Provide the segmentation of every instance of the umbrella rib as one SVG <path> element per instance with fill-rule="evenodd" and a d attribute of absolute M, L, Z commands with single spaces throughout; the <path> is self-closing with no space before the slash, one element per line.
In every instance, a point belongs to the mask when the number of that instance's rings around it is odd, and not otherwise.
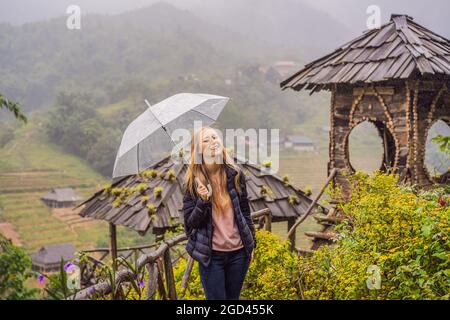
<path fill-rule="evenodd" d="M 176 144 L 175 143 L 172 138 L 171 135 L 167 129 L 157 116 L 154 113 L 151 108 L 151 106 L 147 100 L 146 99 L 144 100 L 147 105 L 149 110 L 157 121 L 158 121 L 162 129 L 167 133 L 170 138 L 172 142 L 172 143 Z"/>
<path fill-rule="evenodd" d="M 196 112 L 210 119 L 215 122 L 217 120 L 215 119 L 214 119 L 208 115 L 201 112 L 197 110 L 193 109 L 191 110 L 195 112 Z"/>
<path fill-rule="evenodd" d="M 164 126 L 160 120 L 154 113 L 151 108 L 151 106 L 147 100 L 146 99 L 144 100 L 148 107 L 148 109 L 152 114 L 154 117 L 159 123 L 164 130 L 167 131 Z"/>

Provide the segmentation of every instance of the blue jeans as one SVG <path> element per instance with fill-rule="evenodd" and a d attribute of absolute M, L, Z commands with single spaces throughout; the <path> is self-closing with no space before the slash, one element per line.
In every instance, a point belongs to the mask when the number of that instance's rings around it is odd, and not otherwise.
<path fill-rule="evenodd" d="M 205 293 L 206 299 L 211 300 L 238 300 L 240 296 L 240 292 L 250 263 L 250 258 L 244 248 L 233 251 L 219 251 L 213 250 L 210 264 L 206 267 L 201 263 L 199 263 L 199 269 L 200 277 Z"/>

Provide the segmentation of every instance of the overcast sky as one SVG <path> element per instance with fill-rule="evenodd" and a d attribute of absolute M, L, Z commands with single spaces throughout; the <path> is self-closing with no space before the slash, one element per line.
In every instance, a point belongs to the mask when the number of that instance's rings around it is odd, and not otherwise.
<path fill-rule="evenodd" d="M 426 1 L 420 0 L 303 0 L 315 7 L 325 11 L 336 19 L 348 26 L 357 30 L 361 30 L 365 28 L 367 16 L 365 12 L 369 5 L 378 5 L 381 10 L 381 15 L 382 21 L 388 21 L 392 13 L 396 13 L 407 14 L 411 16 L 420 23 L 444 35 L 450 36 L 450 20 L 447 18 L 450 11 L 450 1 L 446 0 L 430 0 Z"/>
<path fill-rule="evenodd" d="M 383 21 L 387 21 L 392 13 L 406 13 L 412 16 L 419 22 L 448 37 L 450 36 L 450 23 L 448 17 L 450 10 L 450 0 L 431 0 L 425 1 L 419 0 L 301 0 L 257 0 L 267 2 L 274 1 L 288 5 L 293 2 L 304 2 L 323 11 L 359 34 L 361 30 L 365 28 L 366 16 L 366 8 L 373 3 L 380 7 Z M 116 14 L 150 5 L 159 0 L 29 0 L 0 0 L 0 22 L 7 22 L 15 24 L 21 24 L 26 22 L 42 20 L 57 16 L 64 15 L 68 5 L 73 4 L 79 5 L 84 13 L 99 13 Z M 189 10 L 194 13 L 199 13 L 202 7 L 220 7 L 228 4 L 227 0 L 165 0 L 180 8 Z M 252 0 L 240 0 L 243 2 Z"/>

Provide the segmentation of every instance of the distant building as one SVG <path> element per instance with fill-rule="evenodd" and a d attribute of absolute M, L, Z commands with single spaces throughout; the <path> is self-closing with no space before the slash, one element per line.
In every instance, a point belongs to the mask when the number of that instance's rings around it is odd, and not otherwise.
<path fill-rule="evenodd" d="M 287 135 L 284 141 L 284 147 L 287 149 L 293 149 L 299 151 L 305 151 L 309 152 L 311 151 L 315 151 L 315 146 L 314 142 L 307 137 L 306 137 L 302 135 Z"/>
<path fill-rule="evenodd" d="M 41 199 L 47 206 L 51 208 L 55 208 L 72 207 L 76 205 L 78 201 L 82 200 L 82 197 L 75 192 L 72 188 L 53 188 L 52 191 L 42 196 Z"/>
<path fill-rule="evenodd" d="M 32 266 L 32 270 L 38 272 L 51 272 L 58 271 L 61 263 L 61 259 L 65 262 L 73 259 L 75 254 L 76 250 L 74 246 L 70 244 L 55 244 L 42 247 L 39 251 L 31 254 Z"/>
<path fill-rule="evenodd" d="M 271 135 L 269 139 L 268 138 L 268 143 L 271 143 L 273 145 L 277 145 L 281 146 L 284 141 L 285 141 L 285 137 L 279 135 L 275 136 L 276 135 Z"/>
<path fill-rule="evenodd" d="M 296 71 L 299 66 L 298 62 L 292 61 L 275 61 L 272 65 L 259 67 L 259 72 L 265 75 L 266 80 L 275 83 L 279 82 L 287 76 L 292 74 Z"/>
<path fill-rule="evenodd" d="M 271 67 L 274 69 L 283 77 L 290 75 L 296 71 L 299 65 L 297 62 L 293 61 L 276 61 Z"/>
<path fill-rule="evenodd" d="M 316 128 L 318 133 L 321 134 L 329 134 L 330 130 L 330 126 L 321 126 Z"/>

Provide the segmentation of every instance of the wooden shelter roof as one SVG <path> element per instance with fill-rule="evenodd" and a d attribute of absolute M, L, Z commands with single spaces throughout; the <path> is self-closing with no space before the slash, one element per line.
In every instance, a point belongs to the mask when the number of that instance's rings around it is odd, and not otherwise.
<path fill-rule="evenodd" d="M 450 77 L 450 41 L 445 38 L 414 22 L 412 18 L 406 15 L 392 15 L 390 21 L 379 28 L 367 31 L 362 35 L 327 55 L 307 65 L 301 70 L 280 83 L 282 89 L 291 88 L 298 91 L 304 88 L 313 92 L 330 88 L 330 85 L 344 83 L 350 84 L 365 83 L 374 83 L 388 80 L 401 79 L 406 79 L 417 73 L 423 76 L 428 75 Z"/>
<path fill-rule="evenodd" d="M 73 259 L 76 250 L 74 246 L 70 244 L 50 244 L 52 245 L 47 245 L 43 247 L 38 251 L 33 253 L 30 255 L 33 263 L 42 265 L 59 263 L 62 259 L 66 261 Z"/>
<path fill-rule="evenodd" d="M 53 188 L 52 191 L 46 194 L 41 197 L 42 200 L 51 200 L 60 202 L 71 201 L 78 201 L 82 199 L 82 197 L 71 188 Z"/>
<path fill-rule="evenodd" d="M 162 229 L 178 226 L 182 207 L 184 178 L 187 167 L 185 164 L 175 162 L 168 157 L 139 174 L 127 176 L 116 181 L 112 185 L 97 192 L 78 206 L 84 206 L 80 212 L 80 216 L 104 220 L 114 224 L 126 226 L 142 234 L 153 228 Z M 247 163 L 239 164 L 246 176 L 248 197 L 249 197 L 251 210 L 256 211 L 266 208 L 271 209 L 273 221 L 284 221 L 291 217 L 297 217 L 305 213 L 312 201 L 304 192 L 285 182 L 280 177 L 269 172 L 261 171 L 260 167 Z M 160 197 L 155 196 L 155 187 L 163 187 Z M 154 214 L 149 214 L 148 204 L 154 205 Z M 121 202 L 119 192 L 123 196 L 128 191 L 128 195 Z M 299 202 L 291 204 L 294 198 Z"/>

